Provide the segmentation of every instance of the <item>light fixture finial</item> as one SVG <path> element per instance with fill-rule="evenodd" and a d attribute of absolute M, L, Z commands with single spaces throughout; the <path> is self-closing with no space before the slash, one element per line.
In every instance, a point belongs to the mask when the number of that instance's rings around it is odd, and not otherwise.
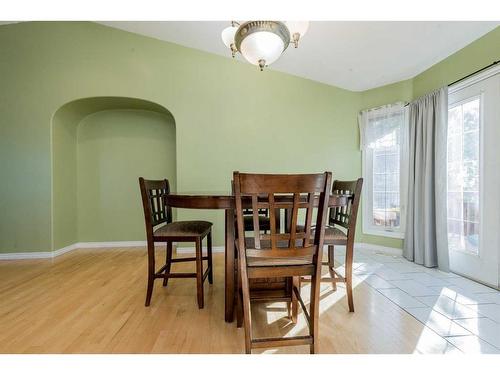
<path fill-rule="evenodd" d="M 264 59 L 260 59 L 258 62 L 260 69 L 260 71 L 264 71 L 263 70 L 266 65 L 266 61 Z"/>

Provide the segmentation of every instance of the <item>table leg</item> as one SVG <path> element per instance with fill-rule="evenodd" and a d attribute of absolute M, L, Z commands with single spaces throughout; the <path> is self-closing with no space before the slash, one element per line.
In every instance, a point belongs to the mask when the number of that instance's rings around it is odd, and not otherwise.
<path fill-rule="evenodd" d="M 234 312 L 235 281 L 234 269 L 235 265 L 235 256 L 234 243 L 235 237 L 234 214 L 234 209 L 227 209 L 225 212 L 225 322 L 233 322 Z"/>

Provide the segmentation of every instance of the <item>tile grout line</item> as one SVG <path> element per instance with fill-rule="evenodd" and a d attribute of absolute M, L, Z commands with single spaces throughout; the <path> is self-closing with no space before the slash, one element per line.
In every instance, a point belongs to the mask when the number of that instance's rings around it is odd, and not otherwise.
<path fill-rule="evenodd" d="M 377 292 L 389 301 L 421 324 L 425 327 L 433 332 L 444 340 L 450 345 L 458 350 L 462 353 L 466 353 L 465 352 L 446 339 L 449 337 L 474 337 L 496 348 L 496 346 L 488 342 L 472 332 L 466 328 L 460 325 L 461 328 L 470 333 L 469 335 L 455 335 L 443 336 L 426 324 L 422 322 L 414 316 L 405 308 L 394 301 L 382 293 L 380 289 L 386 290 L 390 289 L 394 289 L 398 290 L 421 303 L 426 307 L 414 307 L 417 308 L 429 308 L 433 311 L 451 322 L 458 319 L 451 319 L 446 316 L 440 312 L 420 301 L 413 296 L 408 293 L 395 285 L 393 288 L 376 288 L 365 282 L 366 278 L 362 280 L 359 278 L 359 274 L 354 276 L 359 279 L 360 283 L 364 283 Z M 365 275 L 368 277 L 375 275 L 387 282 L 408 280 L 408 279 L 394 280 L 387 280 L 380 276 L 375 273 L 369 273 L 360 275 Z M 415 272 L 405 272 L 408 273 L 422 273 L 417 271 Z M 410 280 L 414 281 L 418 283 L 418 280 L 409 279 Z M 424 287 L 428 287 L 421 283 L 420 283 Z M 463 319 L 471 319 L 469 318 L 460 318 Z M 490 293 L 488 292 L 482 292 L 485 293 Z"/>

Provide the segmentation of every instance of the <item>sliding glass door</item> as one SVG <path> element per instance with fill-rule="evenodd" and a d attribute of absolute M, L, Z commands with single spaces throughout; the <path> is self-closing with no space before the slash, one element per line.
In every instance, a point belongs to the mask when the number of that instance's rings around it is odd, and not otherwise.
<path fill-rule="evenodd" d="M 495 287 L 499 287 L 500 216 L 500 74 L 490 75 L 483 79 L 476 77 L 474 81 L 466 82 L 451 88 L 449 96 L 447 160 L 447 207 L 448 241 L 451 270 L 455 272 Z"/>

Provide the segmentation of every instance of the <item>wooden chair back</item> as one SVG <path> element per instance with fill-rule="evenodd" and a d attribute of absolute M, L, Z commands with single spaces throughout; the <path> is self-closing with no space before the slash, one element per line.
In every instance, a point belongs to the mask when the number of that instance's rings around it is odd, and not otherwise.
<path fill-rule="evenodd" d="M 239 249 L 245 249 L 244 212 L 242 205 L 242 199 L 251 199 L 253 220 L 253 236 L 255 249 L 251 251 L 253 256 L 265 256 L 268 250 L 258 251 L 262 249 L 271 249 L 286 248 L 290 250 L 290 255 L 298 255 L 297 250 L 302 255 L 317 255 L 317 249 L 322 247 L 331 180 L 331 173 L 315 174 L 282 175 L 268 174 L 247 174 L 234 172 L 234 185 L 236 205 L 237 226 Z M 291 209 L 291 227 L 289 232 L 285 233 L 280 232 L 275 219 L 276 209 Z M 259 226 L 259 211 L 266 208 L 270 216 L 270 233 L 261 233 Z M 319 230 L 315 231 L 315 238 L 311 238 L 311 228 L 313 224 L 313 212 L 316 203 L 318 207 L 315 221 L 315 225 Z M 299 210 L 303 210 L 305 223 L 303 226 L 299 225 Z M 281 256 L 287 255 L 283 250 L 279 251 Z M 272 252 L 273 257 L 277 255 Z"/>
<path fill-rule="evenodd" d="M 144 213 L 147 236 L 152 238 L 154 227 L 164 223 L 172 223 L 172 209 L 166 203 L 165 196 L 170 193 L 169 181 L 167 179 L 161 180 L 146 180 L 142 177 L 140 177 L 139 182 L 141 194 Z"/>
<path fill-rule="evenodd" d="M 338 225 L 348 230 L 348 234 L 354 234 L 356 225 L 357 215 L 361 194 L 363 179 L 361 178 L 353 181 L 341 181 L 337 180 L 333 181 L 332 194 L 349 194 L 348 201 L 346 206 L 336 207 L 330 209 L 329 220 L 329 225 Z"/>

